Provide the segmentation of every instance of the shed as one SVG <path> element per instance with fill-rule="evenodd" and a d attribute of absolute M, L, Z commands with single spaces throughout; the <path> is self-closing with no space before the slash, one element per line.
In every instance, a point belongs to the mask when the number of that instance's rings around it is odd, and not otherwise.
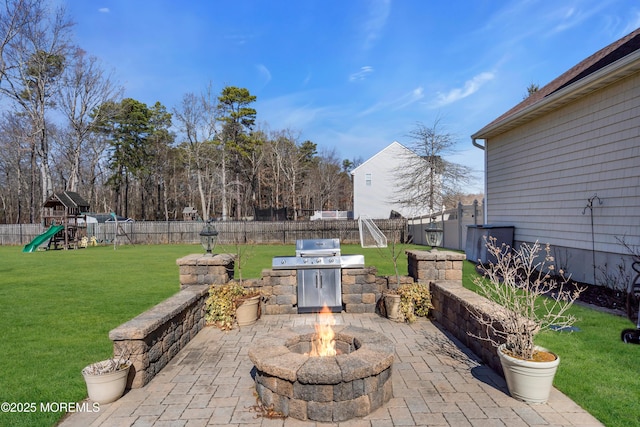
<path fill-rule="evenodd" d="M 199 219 L 198 210 L 191 206 L 186 206 L 188 207 L 183 208 L 183 220 L 186 221 L 195 221 Z"/>

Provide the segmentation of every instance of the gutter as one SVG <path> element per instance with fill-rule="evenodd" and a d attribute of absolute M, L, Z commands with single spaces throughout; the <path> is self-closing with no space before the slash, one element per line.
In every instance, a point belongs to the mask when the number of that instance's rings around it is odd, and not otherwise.
<path fill-rule="evenodd" d="M 482 205 L 483 215 L 483 224 L 487 224 L 487 214 L 488 216 L 487 203 L 487 161 L 486 146 L 482 145 L 477 142 L 477 138 L 472 137 L 472 145 L 484 151 L 484 179 L 483 185 L 484 197 Z"/>
<path fill-rule="evenodd" d="M 472 144 L 476 147 L 484 151 L 485 150 L 485 146 L 480 144 L 476 142 L 477 140 L 477 138 L 473 138 L 472 136 Z"/>

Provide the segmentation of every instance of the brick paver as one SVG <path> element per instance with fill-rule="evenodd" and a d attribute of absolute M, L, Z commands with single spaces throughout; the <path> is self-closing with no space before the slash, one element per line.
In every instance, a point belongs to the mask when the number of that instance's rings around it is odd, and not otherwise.
<path fill-rule="evenodd" d="M 260 416 L 256 409 L 252 365 L 246 353 L 253 339 L 279 329 L 315 323 L 315 314 L 263 316 L 255 325 L 226 332 L 206 327 L 144 388 L 131 390 L 115 403 L 102 405 L 98 413 L 73 413 L 60 423 L 61 427 L 163 426 L 306 427 L 336 425 L 343 427 L 431 426 L 467 427 L 476 426 L 530 426 L 583 427 L 602 426 L 597 420 L 556 389 L 552 390 L 549 402 L 541 405 L 529 405 L 509 397 L 504 380 L 492 370 L 481 364 L 469 350 L 447 336 L 430 321 L 421 319 L 412 324 L 398 324 L 373 314 L 336 314 L 337 322 L 371 329 L 385 334 L 397 344 L 393 372 L 394 397 L 384 406 L 365 417 L 335 424 L 326 424 L 292 419 L 271 419 Z"/>

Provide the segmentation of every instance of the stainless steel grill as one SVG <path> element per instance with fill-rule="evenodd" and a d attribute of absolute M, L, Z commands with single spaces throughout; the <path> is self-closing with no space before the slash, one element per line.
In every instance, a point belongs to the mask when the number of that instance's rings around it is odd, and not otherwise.
<path fill-rule="evenodd" d="M 296 255 L 273 257 L 272 264 L 272 269 L 288 269 L 297 270 L 298 313 L 318 312 L 325 305 L 334 312 L 342 311 L 341 286 L 341 268 L 364 268 L 364 255 L 342 255 L 338 238 L 333 239 L 296 240 Z"/>

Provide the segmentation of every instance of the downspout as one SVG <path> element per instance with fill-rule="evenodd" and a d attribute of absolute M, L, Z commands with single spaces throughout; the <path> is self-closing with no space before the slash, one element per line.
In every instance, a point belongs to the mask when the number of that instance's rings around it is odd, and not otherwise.
<path fill-rule="evenodd" d="M 483 224 L 488 224 L 487 209 L 487 160 L 486 145 L 481 145 L 477 141 L 477 139 L 472 137 L 472 145 L 484 151 L 484 180 L 483 187 L 484 191 L 483 210 Z M 484 143 L 486 144 L 486 139 Z"/>

